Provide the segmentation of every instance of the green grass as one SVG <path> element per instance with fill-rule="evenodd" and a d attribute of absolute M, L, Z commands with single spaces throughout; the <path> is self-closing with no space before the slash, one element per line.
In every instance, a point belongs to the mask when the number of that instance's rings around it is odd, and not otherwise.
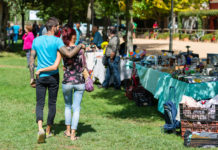
<path fill-rule="evenodd" d="M 185 149 L 182 138 L 173 134 L 170 135 L 162 133 L 160 127 L 164 125 L 164 120 L 161 114 L 157 110 L 157 106 L 151 107 L 137 107 L 134 102 L 130 101 L 124 96 L 124 92 L 114 91 L 111 87 L 107 90 L 99 89 L 95 86 L 95 91 L 91 93 L 85 92 L 82 103 L 82 107 L 78 129 L 78 135 L 80 139 L 72 143 L 69 138 L 65 138 L 63 134 L 65 129 L 64 120 L 64 103 L 61 86 L 59 91 L 57 105 L 57 111 L 55 121 L 55 137 L 46 140 L 46 144 L 37 144 L 36 140 L 37 134 L 37 125 L 35 122 L 35 108 L 36 100 L 35 89 L 29 87 L 29 72 L 26 66 L 26 57 L 21 55 L 19 51 L 15 53 L 3 52 L 0 53 L 0 81 L 0 149 L 15 149 L 22 150 L 27 149 L 42 150 L 40 149 L 51 150 L 71 149 L 92 150 L 129 150 L 162 149 L 166 150 L 170 149 Z M 45 107 L 44 115 L 45 121 L 47 114 L 47 104 Z M 62 79 L 63 72 L 61 70 L 60 74 Z"/>

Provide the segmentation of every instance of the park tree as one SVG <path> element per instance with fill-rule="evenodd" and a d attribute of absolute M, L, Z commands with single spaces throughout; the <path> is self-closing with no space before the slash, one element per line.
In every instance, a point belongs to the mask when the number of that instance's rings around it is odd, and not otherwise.
<path fill-rule="evenodd" d="M 107 26 L 111 24 L 111 20 L 116 20 L 117 18 L 117 24 L 121 24 L 119 22 L 119 17 L 123 15 L 126 20 L 126 31 L 127 37 L 126 42 L 127 40 L 126 50 L 129 52 L 133 50 L 133 46 L 132 31 L 132 27 L 133 21 L 132 16 L 132 8 L 133 0 L 96 0 L 95 3 L 95 13 L 97 18 L 104 18 L 104 24 L 105 22 L 103 35 L 105 38 L 107 31 Z"/>
<path fill-rule="evenodd" d="M 37 9 L 41 10 L 40 11 L 37 15 L 41 17 L 45 20 L 52 16 L 54 16 L 58 18 L 62 22 L 66 22 L 66 20 L 68 24 L 73 25 L 73 22 L 79 21 L 86 22 L 87 13 L 88 3 L 89 5 L 89 0 L 84 0 L 80 1 L 76 0 L 49 0 L 43 1 L 45 0 L 39 0 L 40 4 Z"/>
<path fill-rule="evenodd" d="M 161 17 L 169 15 L 171 7 L 171 0 L 134 0 L 133 5 L 133 16 L 142 19 L 152 19 L 156 20 L 160 22 L 161 18 Z M 201 8 L 203 3 L 208 3 L 208 0 L 174 0 L 174 12 L 177 13 L 181 11 L 185 11 L 195 9 L 199 9 Z"/>
<path fill-rule="evenodd" d="M 24 32 L 25 17 L 25 13 L 28 9 L 32 9 L 37 8 L 35 7 L 39 5 L 39 1 L 37 0 L 4 0 L 8 5 L 9 9 L 10 8 L 9 12 L 10 16 L 14 17 L 13 18 L 12 20 L 16 23 L 17 23 L 17 19 L 18 15 L 21 15 L 22 21 L 22 31 L 23 35 L 25 31 Z"/>
<path fill-rule="evenodd" d="M 96 0 L 94 4 L 94 7 L 95 17 L 99 19 L 103 19 L 104 21 L 103 38 L 105 41 L 107 37 L 107 32 L 108 26 L 112 24 L 113 21 L 114 23 L 116 19 L 117 22 L 117 18 L 121 15 L 121 11 L 119 10 L 119 6 L 118 4 L 119 0 Z"/>
<path fill-rule="evenodd" d="M 7 24 L 8 16 L 9 12 L 9 8 L 6 2 L 2 0 L 0 0 L 0 50 L 1 50 L 5 49 L 6 45 L 6 37 L 7 33 L 6 35 L 6 29 L 5 31 Z"/>

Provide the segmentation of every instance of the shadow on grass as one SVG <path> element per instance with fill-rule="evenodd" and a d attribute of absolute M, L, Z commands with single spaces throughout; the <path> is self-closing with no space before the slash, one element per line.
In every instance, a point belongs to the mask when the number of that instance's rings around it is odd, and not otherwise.
<path fill-rule="evenodd" d="M 97 90 L 93 96 L 92 94 L 92 98 L 97 99 L 97 98 L 101 99 L 105 99 L 109 105 L 122 105 L 123 107 L 123 109 L 116 111 L 111 112 L 107 112 L 108 117 L 112 117 L 124 119 L 148 119 L 148 122 L 151 122 L 155 120 L 163 120 L 163 116 L 157 109 L 157 99 L 155 102 L 154 106 L 146 106 L 140 107 L 136 106 L 135 101 L 130 100 L 125 96 L 125 92 L 124 90 L 120 91 L 115 90 L 111 88 L 107 89 L 103 89 L 98 91 Z"/>
<path fill-rule="evenodd" d="M 91 125 L 79 122 L 81 123 L 78 124 L 77 135 L 78 136 L 80 136 L 85 133 L 91 132 L 95 132 L 97 131 L 93 128 L 92 127 Z M 55 130 L 55 134 L 59 134 L 59 133 L 64 131 L 66 130 L 65 121 L 63 120 L 61 120 L 58 124 L 54 124 Z"/>
<path fill-rule="evenodd" d="M 14 45 L 11 45 L 9 49 L 8 47 L 5 51 L 9 52 L 10 53 L 14 53 L 21 56 L 21 57 L 25 57 L 26 55 L 25 51 L 23 51 L 23 45 L 21 40 L 18 40 L 18 42 L 13 44 Z"/>

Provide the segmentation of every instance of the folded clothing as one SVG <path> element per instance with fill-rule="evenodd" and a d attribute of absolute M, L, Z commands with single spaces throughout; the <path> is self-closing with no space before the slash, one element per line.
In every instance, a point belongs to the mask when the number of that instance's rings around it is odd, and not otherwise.
<path fill-rule="evenodd" d="M 211 139 L 218 138 L 218 133 L 204 132 L 199 132 L 201 133 L 197 132 L 192 132 L 192 138 L 207 138 Z"/>

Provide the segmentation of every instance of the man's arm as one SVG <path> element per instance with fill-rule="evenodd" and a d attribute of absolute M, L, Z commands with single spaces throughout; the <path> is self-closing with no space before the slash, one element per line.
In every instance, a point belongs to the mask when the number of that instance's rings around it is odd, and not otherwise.
<path fill-rule="evenodd" d="M 29 67 L 31 79 L 30 83 L 31 85 L 34 81 L 34 64 L 36 55 L 36 51 L 35 50 L 31 50 L 30 61 Z"/>
<path fill-rule="evenodd" d="M 80 50 L 80 49 L 86 47 L 82 44 L 79 44 L 78 46 L 72 49 L 68 50 L 66 46 L 61 47 L 59 50 L 62 55 L 67 57 L 70 58 L 71 58 L 77 54 Z"/>

